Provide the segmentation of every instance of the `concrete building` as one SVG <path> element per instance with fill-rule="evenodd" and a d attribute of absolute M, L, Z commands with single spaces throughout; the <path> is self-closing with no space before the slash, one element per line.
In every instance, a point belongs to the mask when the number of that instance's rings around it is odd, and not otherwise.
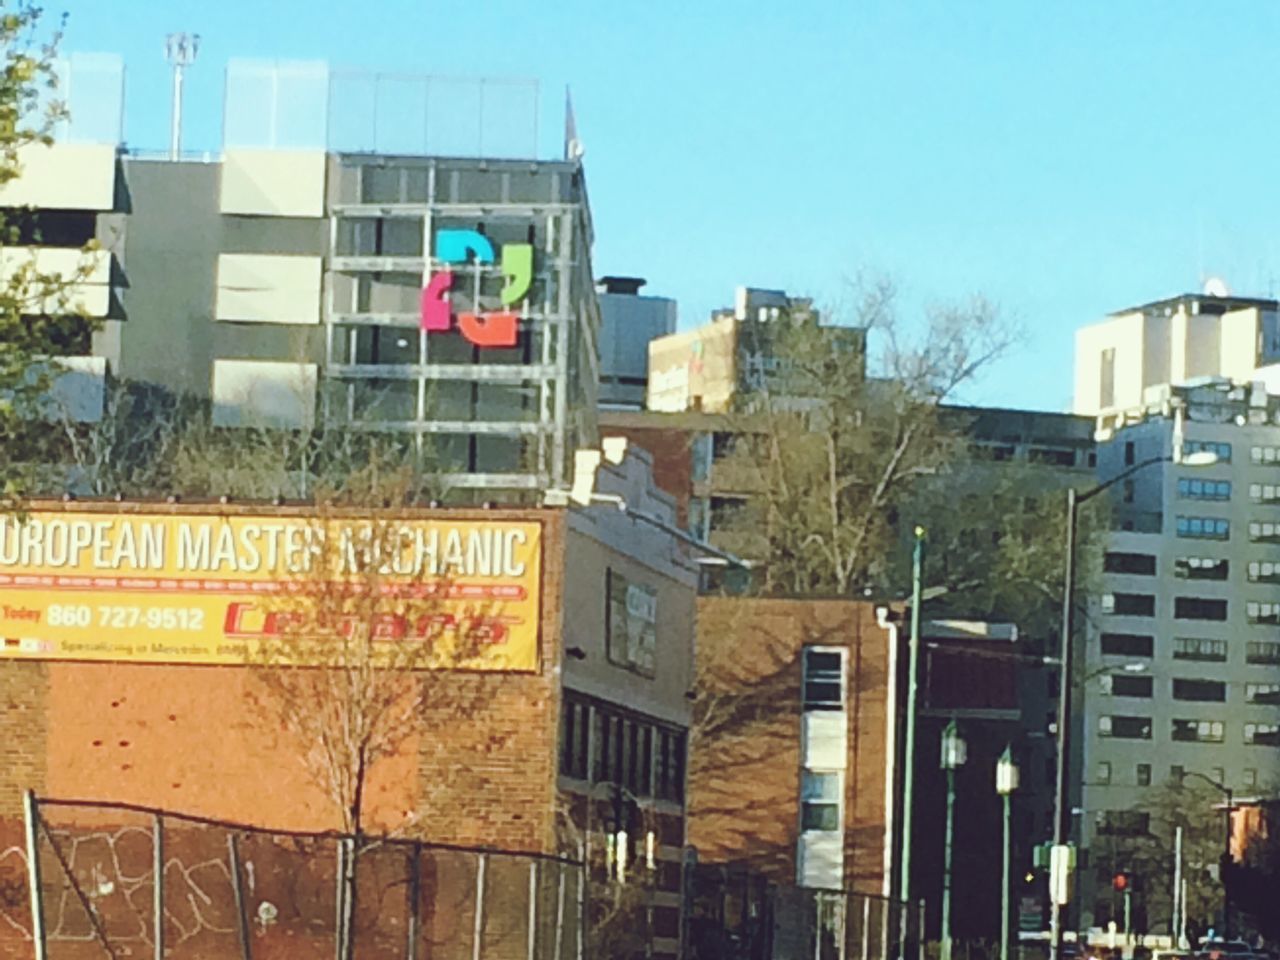
<path fill-rule="evenodd" d="M 646 404 L 649 380 L 649 345 L 652 340 L 674 334 L 677 322 L 677 305 L 673 299 L 639 294 L 646 281 L 628 277 L 603 277 L 597 287 L 601 315 L 599 404 L 602 408 L 641 410 Z"/>
<path fill-rule="evenodd" d="M 220 152 L 172 159 L 126 150 L 117 138 L 85 143 L 72 136 L 23 151 L 23 175 L 0 195 L 0 203 L 37 208 L 42 232 L 30 250 L 6 249 L 0 272 L 34 255 L 41 269 L 71 271 L 86 240 L 98 242 L 77 296 L 103 326 L 90 343 L 70 345 L 76 414 L 91 420 L 108 381 L 141 384 L 208 402 L 216 426 L 261 425 L 300 429 L 316 423 L 401 438 L 407 450 L 430 448 L 452 487 L 538 491 L 567 481 L 573 449 L 595 443 L 600 319 L 591 264 L 593 229 L 581 162 L 548 158 L 534 138 L 504 148 L 479 105 L 488 93 L 483 81 L 455 81 L 457 96 L 443 102 L 419 137 L 407 136 L 403 124 L 423 125 L 414 97 L 440 98 L 439 78 L 405 78 L 379 85 L 377 76 L 330 72 L 322 65 L 233 65 L 227 76 L 227 137 Z M 536 119 L 536 99 L 501 113 L 505 132 Z M 479 132 L 471 144 L 448 140 L 447 120 L 468 120 Z M 369 136 L 351 134 L 352 124 L 381 116 Z M 287 126 L 279 127 L 280 97 L 289 97 Z M 245 130 L 262 118 L 273 118 L 268 133 Z"/>
<path fill-rule="evenodd" d="M 1256 379 L 1255 370 L 1280 364 L 1280 320 L 1276 300 L 1193 294 L 1187 294 L 1118 311 L 1103 321 L 1077 330 L 1073 413 L 1091 416 L 1129 410 L 1146 404 L 1146 389 L 1216 375 L 1239 381 Z M 1275 379 L 1279 368 L 1264 375 Z M 1276 392 L 1280 392 L 1280 380 L 1274 380 Z"/>
<path fill-rule="evenodd" d="M 1203 377 L 1177 386 L 1145 385 L 1143 404 L 1100 416 L 1099 476 L 1105 479 L 1152 458 L 1166 458 L 1122 481 L 1111 496 L 1113 526 L 1106 540 L 1100 592 L 1092 601 L 1081 665 L 1080 772 L 1081 839 L 1100 873 L 1113 868 L 1116 848 L 1147 829 L 1143 803 L 1159 785 L 1193 771 L 1232 788 L 1237 796 L 1274 796 L 1280 785 L 1280 529 L 1280 398 L 1260 383 L 1234 382 L 1224 377 Z M 1275 316 L 1271 306 L 1245 305 L 1234 313 L 1256 331 Z M 1086 890 L 1081 922 L 1105 923 L 1110 917 L 1107 897 L 1091 903 Z M 1192 451 L 1211 451 L 1219 458 L 1212 466 L 1192 468 L 1171 460 Z M 1231 311 L 1209 317 L 1226 325 Z M 1205 316 L 1186 311 L 1179 323 Z"/>
<path fill-rule="evenodd" d="M 736 397 L 773 381 L 783 372 L 780 359 L 771 354 L 771 331 L 780 323 L 820 323 L 820 317 L 808 298 L 793 298 L 781 291 L 738 287 L 733 307 L 714 311 L 709 322 L 693 330 L 660 338 L 650 343 L 648 409 L 663 412 L 702 411 L 714 413 L 729 412 Z M 831 326 L 822 328 L 831 339 L 833 349 L 850 350 L 865 358 L 865 329 Z"/>
<path fill-rule="evenodd" d="M 519 546 L 499 569 L 484 561 L 467 575 L 471 589 L 515 599 L 491 612 L 506 625 L 477 664 L 432 680 L 419 727 L 370 772 L 365 827 L 431 843 L 577 857 L 586 837 L 594 891 L 625 843 L 632 882 L 643 890 L 649 955 L 677 957 L 682 929 L 680 885 L 686 835 L 685 788 L 697 574 L 686 545 L 651 525 L 637 527 L 612 505 L 585 509 L 405 510 L 395 520 L 415 530 L 498 536 Z M 204 531 L 234 527 L 242 545 L 268 528 L 308 527 L 313 508 L 258 505 L 51 502 L 32 505 L 26 523 L 42 523 L 38 534 L 11 518 L 0 525 L 0 686 L 6 698 L 6 762 L 0 784 L 0 835 L 22 848 L 22 790 L 48 797 L 140 805 L 280 831 L 326 831 L 339 826 L 332 796 L 305 774 L 301 746 L 254 705 L 253 664 L 224 651 L 246 622 L 227 613 L 249 586 L 268 587 L 277 570 L 210 568 L 194 582 L 175 558 Z M 636 451 L 599 472 L 598 489 L 670 523 L 672 500 L 650 486 L 647 455 Z M 151 548 L 129 549 L 101 569 L 93 550 L 80 549 L 78 571 L 111 575 L 76 579 L 54 532 L 80 520 L 119 547 L 123 528 L 140 530 Z M 489 877 L 496 926 L 506 930 L 524 956 L 528 918 L 529 867 Z M 461 875 L 442 873 L 425 913 L 439 917 L 436 948 L 471 952 L 470 924 L 451 923 L 467 900 L 448 901 Z M 298 925 L 288 912 L 260 936 L 295 954 L 319 934 L 305 923 L 327 898 L 309 893 Z M 134 945 L 141 925 L 127 901 L 98 903 L 117 948 Z M 88 824 L 98 831 L 132 824 L 121 811 L 94 808 L 58 821 L 71 836 Z M 206 877 L 208 909 L 228 917 L 230 890 Z M 0 942 L 30 951 L 21 923 L 7 923 Z M 393 916 L 404 899 L 402 884 L 377 909 Z M 101 883 L 122 881 L 100 862 Z M 462 884 L 461 893 L 485 883 L 483 874 Z M 61 875 L 49 873 L 50 889 L 63 890 Z M 77 874 L 90 876 L 91 863 L 76 861 Z M 17 541 L 36 545 L 14 553 Z"/>

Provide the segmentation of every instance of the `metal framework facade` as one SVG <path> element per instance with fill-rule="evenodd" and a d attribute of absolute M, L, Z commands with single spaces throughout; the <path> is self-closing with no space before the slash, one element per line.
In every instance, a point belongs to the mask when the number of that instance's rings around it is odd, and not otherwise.
<path fill-rule="evenodd" d="M 324 283 L 326 358 L 321 404 L 325 418 L 360 430 L 403 434 L 441 466 L 448 487 L 538 491 L 567 482 L 573 449 L 594 442 L 599 318 L 590 261 L 591 223 L 581 168 L 576 162 L 518 162 L 334 153 L 330 158 L 327 205 L 330 231 Z M 445 266 L 435 258 L 435 236 L 441 229 L 476 230 L 495 244 L 528 243 L 534 247 L 533 281 L 525 299 L 513 306 L 521 318 L 515 347 L 476 347 L 456 331 L 421 331 L 419 297 L 430 275 Z M 499 263 L 450 264 L 456 279 L 449 299 L 454 314 L 499 309 L 503 277 Z"/>

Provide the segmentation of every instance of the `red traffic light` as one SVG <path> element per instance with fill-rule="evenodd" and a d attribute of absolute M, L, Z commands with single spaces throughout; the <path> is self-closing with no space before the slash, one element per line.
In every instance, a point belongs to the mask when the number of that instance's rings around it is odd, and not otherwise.
<path fill-rule="evenodd" d="M 1113 887 L 1115 890 L 1122 891 L 1128 887 L 1129 883 L 1128 875 L 1124 873 L 1118 873 L 1113 878 Z"/>

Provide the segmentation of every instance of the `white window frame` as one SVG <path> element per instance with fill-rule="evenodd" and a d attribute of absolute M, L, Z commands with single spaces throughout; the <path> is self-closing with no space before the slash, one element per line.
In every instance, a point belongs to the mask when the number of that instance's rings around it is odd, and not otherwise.
<path fill-rule="evenodd" d="M 848 695 L 848 648 L 814 645 L 807 645 L 802 648 L 802 686 L 801 691 L 802 709 L 806 712 L 812 711 L 831 712 L 843 712 L 847 711 Z M 823 701 L 814 701 L 815 705 L 810 705 L 808 694 L 808 685 L 811 678 L 809 660 L 809 653 L 837 654 L 840 659 L 840 674 L 839 678 L 840 698 L 838 706 L 828 706 L 816 705 Z M 830 682 L 830 677 L 825 672 L 812 678 L 817 682 Z"/>
<path fill-rule="evenodd" d="M 841 770 L 817 768 L 801 768 L 799 819 L 800 836 L 826 836 L 843 833 L 845 820 L 845 772 Z M 832 806 L 832 801 L 819 798 L 811 799 L 806 797 L 806 779 L 811 776 L 818 777 L 831 777 L 835 779 L 837 793 L 834 803 L 836 810 L 836 827 L 832 830 L 808 828 L 804 826 L 806 808 L 811 805 Z"/>

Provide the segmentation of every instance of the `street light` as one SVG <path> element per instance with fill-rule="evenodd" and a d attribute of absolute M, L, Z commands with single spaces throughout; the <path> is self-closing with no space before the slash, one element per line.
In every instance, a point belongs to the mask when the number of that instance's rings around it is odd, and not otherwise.
<path fill-rule="evenodd" d="M 1012 794 L 1019 788 L 1019 770 L 1013 758 L 1011 745 L 1008 745 L 997 762 L 996 771 L 996 791 L 1002 797 L 1003 807 L 1003 833 L 1001 911 L 1001 945 L 1000 960 L 1009 960 L 1010 912 L 1011 807 Z"/>
<path fill-rule="evenodd" d="M 1223 890 L 1223 908 L 1222 941 L 1230 940 L 1230 894 L 1228 880 L 1228 866 L 1231 860 L 1231 848 L 1234 799 L 1233 789 L 1201 773 L 1184 770 L 1182 774 L 1184 778 L 1189 776 L 1198 778 L 1217 790 L 1226 797 L 1224 847 L 1220 872 Z"/>
<path fill-rule="evenodd" d="M 1217 455 L 1210 451 L 1199 451 L 1183 456 L 1179 446 L 1173 456 L 1157 456 L 1139 462 L 1081 495 L 1071 486 L 1067 490 L 1066 531 L 1064 566 L 1064 590 L 1061 625 L 1061 645 L 1058 712 L 1054 831 L 1053 846 L 1060 849 L 1067 844 L 1071 826 L 1071 811 L 1068 799 L 1069 730 L 1072 684 L 1071 680 L 1074 604 L 1075 543 L 1079 506 L 1141 470 L 1159 463 L 1176 462 L 1189 467 L 1210 466 L 1218 462 Z M 1049 960 L 1061 960 L 1063 908 L 1066 902 L 1069 885 L 1058 878 L 1051 878 L 1051 922 Z M 1070 857 L 1064 850 L 1053 858 L 1062 870 L 1069 870 Z"/>
<path fill-rule="evenodd" d="M 943 730 L 941 746 L 941 767 L 946 772 L 947 790 L 944 850 L 944 864 L 941 925 L 941 960 L 951 960 L 952 942 L 950 923 L 950 907 L 952 872 L 952 849 L 955 791 L 955 771 L 964 764 L 967 754 L 967 745 L 959 733 L 956 722 L 953 718 Z"/>

